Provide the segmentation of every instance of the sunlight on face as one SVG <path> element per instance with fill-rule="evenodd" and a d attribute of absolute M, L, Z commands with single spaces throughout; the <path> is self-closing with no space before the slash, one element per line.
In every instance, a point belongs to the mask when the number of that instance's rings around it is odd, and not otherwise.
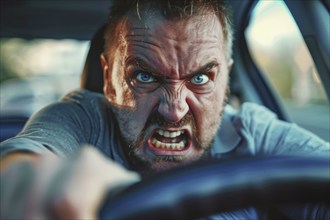
<path fill-rule="evenodd" d="M 139 20 L 131 13 L 127 20 L 121 22 L 116 29 L 119 39 L 113 61 L 104 60 L 106 70 L 105 93 L 112 106 L 117 119 L 122 136 L 126 145 L 125 150 L 131 162 L 145 170 L 151 169 L 156 171 L 178 166 L 194 161 L 207 154 L 219 124 L 225 103 L 228 80 L 228 74 L 231 63 L 226 58 L 226 51 L 224 46 L 221 25 L 218 19 L 214 15 L 198 16 L 181 20 L 167 20 L 159 15 Z"/>

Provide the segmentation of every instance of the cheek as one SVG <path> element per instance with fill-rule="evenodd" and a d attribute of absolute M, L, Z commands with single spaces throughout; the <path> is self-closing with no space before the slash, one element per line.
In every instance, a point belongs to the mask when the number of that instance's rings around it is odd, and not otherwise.
<path fill-rule="evenodd" d="M 146 122 L 151 113 L 155 110 L 158 103 L 158 95 L 153 93 L 143 94 L 135 94 L 134 99 L 135 97 L 136 107 L 134 111 L 135 119 L 139 124 L 143 124 L 143 126 Z"/>
<path fill-rule="evenodd" d="M 199 136 L 204 136 L 213 133 L 217 130 L 221 116 L 221 114 L 223 111 L 226 98 L 227 81 L 224 81 L 224 83 L 219 83 L 215 90 L 209 94 L 202 94 L 194 97 L 194 101 L 191 101 L 190 108 L 195 118 L 197 126 L 197 131 L 199 134 Z"/>
<path fill-rule="evenodd" d="M 223 96 L 221 96 L 217 94 L 208 98 L 203 98 L 201 101 L 202 104 L 198 110 L 195 111 L 199 113 L 196 113 L 195 115 L 197 126 L 197 130 L 200 132 L 211 129 L 218 126 L 221 113 L 223 109 L 224 100 Z"/>
<path fill-rule="evenodd" d="M 154 109 L 157 104 L 157 96 L 152 94 L 140 95 L 133 92 L 131 94 L 134 100 L 134 108 L 128 107 L 122 107 L 120 108 L 116 107 L 116 115 L 122 135 L 126 140 L 131 141 L 135 140 L 145 127 L 148 118 Z"/>
<path fill-rule="evenodd" d="M 131 90 L 128 86 L 125 80 L 117 80 L 118 83 L 117 83 L 113 85 L 114 87 L 115 94 L 112 99 L 111 102 L 117 106 L 121 106 L 123 108 L 129 109 L 133 109 L 136 107 L 136 103 L 133 92 Z"/>

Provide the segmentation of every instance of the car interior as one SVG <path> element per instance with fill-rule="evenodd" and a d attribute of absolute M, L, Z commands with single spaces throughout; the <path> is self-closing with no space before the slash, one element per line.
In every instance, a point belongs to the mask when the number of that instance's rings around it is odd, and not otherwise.
<path fill-rule="evenodd" d="M 108 9 L 111 1 L 85 1 L 79 7 L 79 16 L 76 16 L 75 8 L 77 7 L 75 1 L 69 1 L 65 4 L 53 2 L 27 1 L 21 2 L 1 1 L 1 8 L 1 38 L 20 37 L 29 39 L 38 38 L 58 38 L 91 39 L 90 47 L 83 70 L 80 84 L 82 88 L 97 92 L 102 93 L 103 79 L 99 56 L 103 49 L 103 32 Z M 230 102 L 237 106 L 244 102 L 254 102 L 265 106 L 276 113 L 280 120 L 292 121 L 291 120 L 273 88 L 251 56 L 244 33 L 249 24 L 252 12 L 258 1 L 254 0 L 246 1 L 229 1 L 233 11 L 233 24 L 235 28 L 234 37 L 235 41 L 233 50 L 234 64 L 230 79 L 231 97 Z M 286 0 L 284 1 L 298 25 L 315 63 L 318 73 L 328 97 L 330 84 L 329 69 L 329 31 L 326 21 L 329 14 L 329 2 L 325 0 L 305 1 Z M 24 116 L 17 115 L 17 117 L 1 115 L 1 141 L 13 136 L 19 132 L 28 118 Z M 27 22 L 20 23 L 15 21 L 22 20 Z"/>
<path fill-rule="evenodd" d="M 189 219 L 194 217 L 216 212 L 221 212 L 236 209 L 250 205 L 268 205 L 285 201 L 292 202 L 294 197 L 300 200 L 317 201 L 328 201 L 326 192 L 328 185 L 328 160 L 319 161 L 311 157 L 307 163 L 302 158 L 294 160 L 290 158 L 277 158 L 272 160 L 261 159 L 254 162 L 247 160 L 245 181 L 234 179 L 238 176 L 228 174 L 228 170 L 237 173 L 240 165 L 211 163 L 193 168 L 179 170 L 175 175 L 171 174 L 156 177 L 128 191 L 116 200 L 109 199 L 101 212 L 101 219 L 143 218 L 159 217 L 160 212 L 163 218 Z M 99 57 L 103 49 L 104 41 L 103 36 L 108 9 L 111 1 L 82 1 L 80 5 L 75 1 L 29 1 L 1 1 L 1 25 L 0 38 L 19 37 L 28 39 L 49 37 L 57 39 L 68 38 L 90 40 L 90 47 L 81 76 L 80 87 L 103 94 L 103 76 Z M 232 7 L 234 17 L 233 24 L 235 28 L 234 37 L 234 64 L 230 78 L 231 96 L 229 102 L 238 108 L 242 102 L 254 102 L 265 106 L 275 113 L 280 120 L 291 121 L 286 110 L 270 82 L 261 71 L 251 55 L 245 35 L 245 31 L 249 25 L 254 7 L 258 4 L 258 0 L 233 0 L 229 2 Z M 289 0 L 283 0 L 296 22 L 313 59 L 328 99 L 330 95 L 330 44 L 329 15 L 330 3 L 326 0 L 303 1 Z M 28 117 L 16 115 L 18 117 L 0 115 L 0 142 L 16 135 L 23 127 Z M 301 179 L 287 178 L 290 174 L 297 171 L 297 167 L 307 166 L 310 172 L 297 174 Z M 173 184 L 174 179 L 185 179 L 193 179 L 198 182 L 187 185 Z M 272 174 L 276 175 L 281 172 L 284 182 L 271 182 Z M 299 195 L 302 191 L 306 192 L 315 187 L 319 189 L 312 195 Z M 221 178 L 228 178 L 231 185 L 211 185 L 221 182 Z M 251 189 L 263 191 L 251 202 L 251 193 L 256 194 Z M 237 185 L 230 195 L 227 190 L 236 180 Z M 260 172 L 270 172 L 267 179 L 263 179 L 259 176 Z M 316 174 L 319 180 L 312 185 L 307 185 Z M 219 204 L 224 204 L 221 208 L 203 204 L 210 204 L 210 201 Z M 176 197 L 172 193 L 170 197 L 168 191 L 183 192 Z M 215 170 L 223 169 L 223 175 L 215 175 Z M 139 204 L 130 204 L 143 198 L 146 202 Z M 241 195 L 246 195 L 247 200 L 233 200 L 234 197 L 245 198 Z M 190 200 L 200 200 L 199 205 L 192 204 Z M 147 193 L 151 195 L 149 191 L 155 192 L 154 196 L 143 197 Z M 173 207 L 180 207 L 184 208 L 173 211 Z M 260 182 L 265 183 L 264 187 L 259 187 Z M 284 196 L 278 199 L 278 193 Z M 260 168 L 256 173 L 255 166 Z M 169 198 L 161 201 L 158 198 Z M 164 187 L 164 191 L 156 190 Z M 200 189 L 208 189 L 208 191 L 200 191 Z M 201 171 L 206 176 L 201 176 Z"/>

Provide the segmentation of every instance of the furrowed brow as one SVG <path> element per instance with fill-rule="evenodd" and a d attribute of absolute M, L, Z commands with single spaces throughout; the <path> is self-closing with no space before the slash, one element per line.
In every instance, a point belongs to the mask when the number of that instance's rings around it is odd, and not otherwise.
<path fill-rule="evenodd" d="M 126 67 L 131 66 L 137 66 L 146 71 L 155 75 L 160 76 L 161 76 L 156 70 L 146 63 L 143 59 L 136 57 L 134 58 L 128 59 L 128 61 L 126 63 Z"/>
<path fill-rule="evenodd" d="M 189 77 L 193 76 L 197 74 L 206 73 L 210 71 L 212 69 L 216 67 L 218 67 L 221 65 L 216 61 L 212 61 L 208 63 L 199 68 L 198 70 L 194 71 L 187 76 L 188 77 Z"/>

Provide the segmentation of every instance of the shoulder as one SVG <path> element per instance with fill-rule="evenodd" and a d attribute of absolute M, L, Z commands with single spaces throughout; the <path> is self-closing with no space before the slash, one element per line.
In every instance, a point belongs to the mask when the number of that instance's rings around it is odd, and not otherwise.
<path fill-rule="evenodd" d="M 257 121 L 258 122 L 270 122 L 268 121 L 273 120 L 277 119 L 277 118 L 276 114 L 270 111 L 270 110 L 263 106 L 253 103 L 243 103 L 239 111 L 237 112 L 236 117 L 238 119 L 244 122 L 248 123 L 255 122 L 256 119 Z"/>
<path fill-rule="evenodd" d="M 266 134 L 272 134 L 274 138 L 279 138 L 279 136 L 283 136 L 285 133 L 292 125 L 291 123 L 285 122 L 278 119 L 276 114 L 271 111 L 265 107 L 254 103 L 243 103 L 239 110 L 238 110 L 230 116 L 232 124 L 240 135 L 242 137 L 248 140 L 252 143 L 260 142 L 264 142 L 268 138 L 273 138 Z"/>
<path fill-rule="evenodd" d="M 85 89 L 78 89 L 69 93 L 62 98 L 61 99 L 60 101 L 63 102 L 81 104 L 88 104 L 92 103 L 96 101 L 105 101 L 105 99 L 104 95 L 99 93 L 91 92 Z"/>
<path fill-rule="evenodd" d="M 240 128 L 251 129 L 254 127 L 264 126 L 275 121 L 278 121 L 277 116 L 277 115 L 265 107 L 254 103 L 244 103 L 240 106 L 240 110 L 235 109 L 229 105 L 227 105 L 225 109 L 224 116 L 225 118 L 229 118 L 230 120 L 236 128 Z"/>
<path fill-rule="evenodd" d="M 321 152 L 329 150 L 329 143 L 325 142 L 315 135 L 291 122 L 282 121 L 278 119 L 276 114 L 264 107 L 253 103 L 244 103 L 239 110 L 227 110 L 232 125 L 243 141 L 239 143 L 254 154 L 266 153 L 267 154 L 273 154 L 293 152 Z"/>
<path fill-rule="evenodd" d="M 266 120 L 270 121 L 276 119 L 275 115 L 267 109 L 259 105 L 251 103 L 244 103 L 239 110 L 234 108 L 230 105 L 226 105 L 219 130 L 215 138 L 212 150 L 212 154 L 219 154 L 227 153 L 232 151 L 237 147 L 245 149 L 255 145 L 255 139 L 258 139 L 264 135 L 260 134 L 264 131 L 267 123 Z"/>
<path fill-rule="evenodd" d="M 15 137 L 3 144 L 2 149 L 7 149 L 16 150 L 25 148 L 35 152 L 41 152 L 46 149 L 48 149 L 60 155 L 68 155 L 74 152 L 84 144 L 88 144 L 96 146 L 100 143 L 102 143 L 103 137 L 107 130 L 106 130 L 110 123 L 105 123 L 108 113 L 107 101 L 102 94 L 93 93 L 86 90 L 79 89 L 68 94 L 59 101 L 47 106 L 36 113 L 30 118 L 21 132 Z"/>
<path fill-rule="evenodd" d="M 50 118 L 54 120 L 59 119 L 78 119 L 78 120 L 90 115 L 93 115 L 93 117 L 98 117 L 101 113 L 101 106 L 106 104 L 105 99 L 102 94 L 93 93 L 83 89 L 78 89 L 69 93 L 60 99 L 60 100 L 45 107 L 38 112 L 32 115 L 29 121 L 35 121 L 36 119 L 45 118 L 45 119 Z"/>
<path fill-rule="evenodd" d="M 235 152 L 240 152 L 243 154 L 250 154 L 254 155 L 258 152 L 263 151 L 262 149 L 271 149 L 274 147 L 269 144 L 276 144 L 281 139 L 285 132 L 290 127 L 288 123 L 282 122 L 278 120 L 275 114 L 266 108 L 257 104 L 251 103 L 245 103 L 240 106 L 240 109 L 235 109 L 230 106 L 226 106 L 219 134 L 220 140 L 222 146 L 227 146 L 227 149 L 221 152 L 227 152 L 235 150 Z"/>

